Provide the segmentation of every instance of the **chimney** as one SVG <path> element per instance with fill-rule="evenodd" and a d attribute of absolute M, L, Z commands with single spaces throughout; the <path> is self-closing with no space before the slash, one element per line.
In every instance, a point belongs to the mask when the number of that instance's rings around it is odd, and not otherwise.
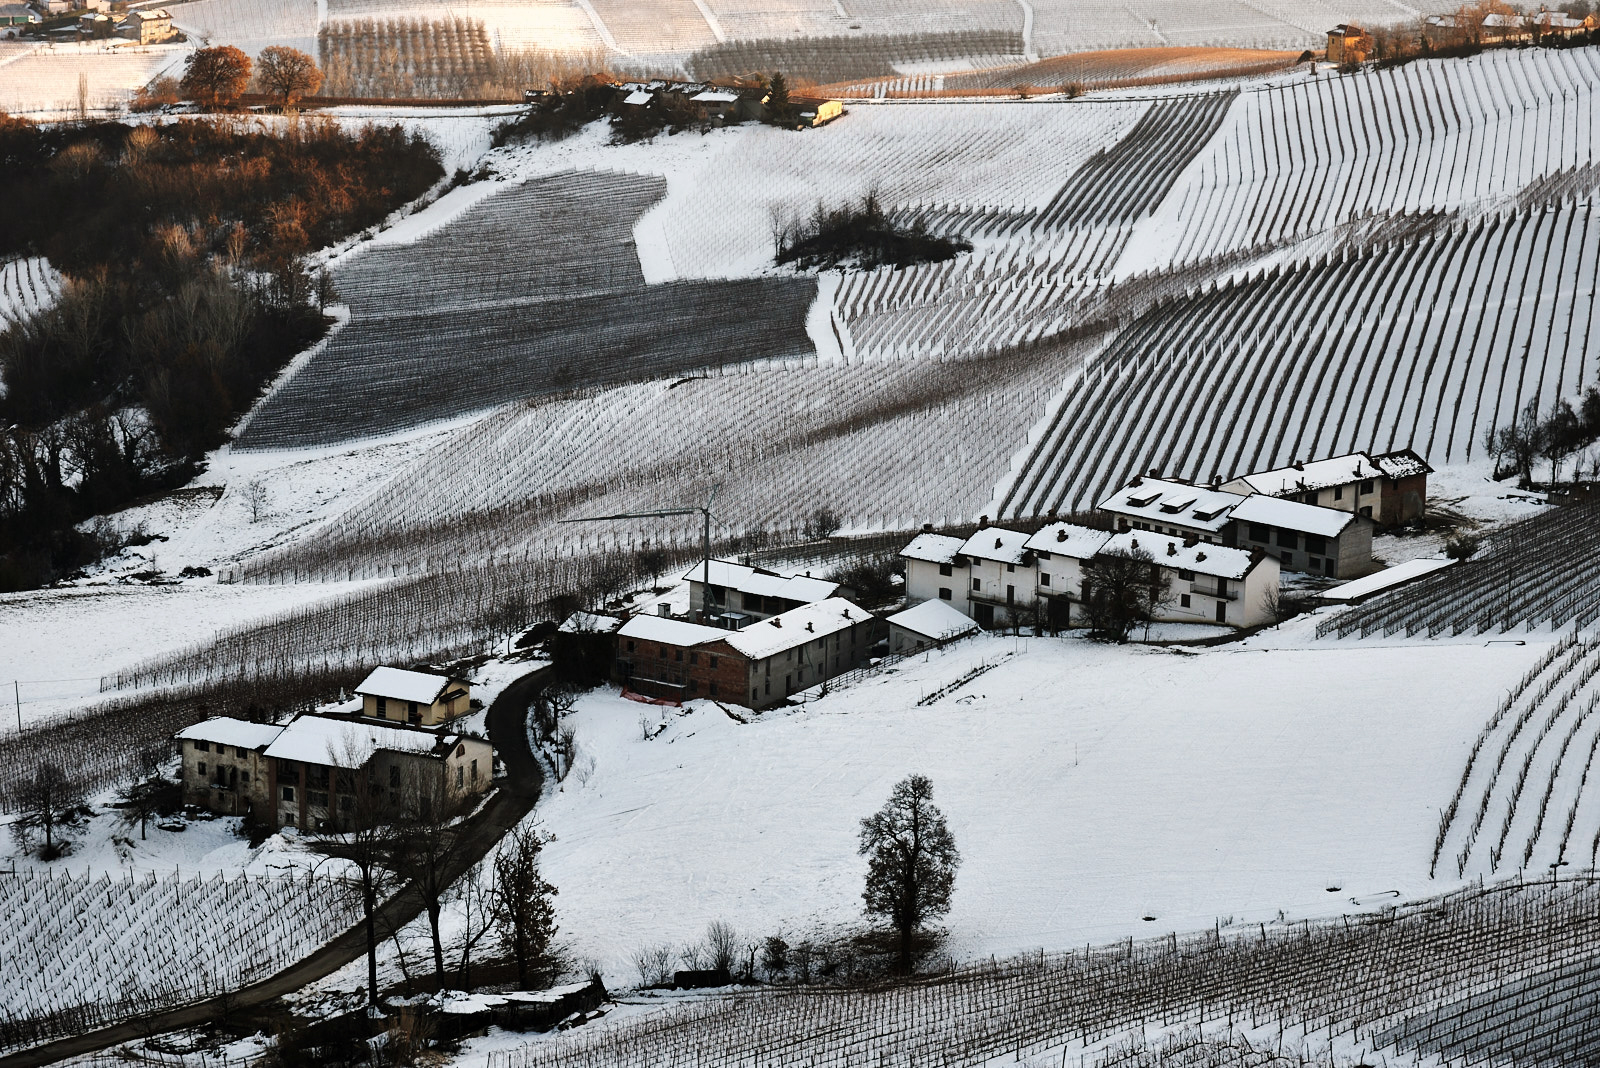
<path fill-rule="evenodd" d="M 1056 540 L 1059 542 L 1065 542 L 1067 539 L 1067 533 L 1064 529 L 1057 531 Z"/>
<path fill-rule="evenodd" d="M 1201 551 L 1196 554 L 1196 562 L 1202 562 L 1206 560 L 1206 556 L 1205 552 Z"/>
<path fill-rule="evenodd" d="M 989 525 L 989 518 L 986 514 L 980 517 L 978 524 L 978 529 L 986 529 Z"/>
<path fill-rule="evenodd" d="M 808 621 L 806 624 L 805 629 L 809 632 L 814 632 L 814 627 L 812 622 Z"/>
<path fill-rule="evenodd" d="M 923 532 L 928 533 L 933 531 L 933 524 L 929 523 L 924 523 L 921 528 Z"/>
<path fill-rule="evenodd" d="M 1185 548 L 1193 547 L 1197 544 L 1199 539 L 1197 534 L 1190 532 L 1184 535 L 1183 543 Z"/>
<path fill-rule="evenodd" d="M 1169 541 L 1167 548 L 1167 556 L 1177 556 L 1177 547 L 1176 543 Z"/>
<path fill-rule="evenodd" d="M 1297 471 L 1303 471 L 1304 467 L 1303 463 L 1297 459 L 1292 464 L 1293 469 Z"/>
<path fill-rule="evenodd" d="M 781 622 L 781 618 L 777 617 L 772 617 L 770 620 L 773 626 L 781 629 L 782 624 Z"/>
<path fill-rule="evenodd" d="M 1003 538 L 996 538 L 994 547 L 998 550 L 1003 547 Z"/>
<path fill-rule="evenodd" d="M 656 607 L 658 617 L 670 618 L 671 614 L 671 607 L 669 603 L 665 602 L 659 602 Z"/>
<path fill-rule="evenodd" d="M 1142 486 L 1142 478 L 1136 475 L 1130 483 L 1130 488 L 1137 488 Z"/>

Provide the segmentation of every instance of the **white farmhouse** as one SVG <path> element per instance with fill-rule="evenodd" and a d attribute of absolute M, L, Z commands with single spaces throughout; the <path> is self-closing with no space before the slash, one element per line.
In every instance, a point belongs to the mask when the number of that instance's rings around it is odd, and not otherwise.
<path fill-rule="evenodd" d="M 1065 522 L 1058 522 L 1044 526 L 1024 543 L 1035 557 L 1036 597 L 1044 604 L 1046 626 L 1053 631 L 1062 629 L 1082 621 L 1083 564 L 1094 557 L 1112 536 L 1110 532 Z"/>
<path fill-rule="evenodd" d="M 944 600 L 964 615 L 971 616 L 967 594 L 969 584 L 967 559 L 961 554 L 964 539 L 925 531 L 913 539 L 900 553 L 906 567 L 905 584 L 907 601 L 914 604 L 926 600 Z"/>
<path fill-rule="evenodd" d="M 1027 548 L 1029 534 L 1004 528 L 984 526 L 962 544 L 960 554 L 968 563 L 967 599 L 970 605 L 970 615 L 983 628 L 1018 623 L 1036 606 L 1036 583 L 1033 554 Z"/>
<path fill-rule="evenodd" d="M 772 571 L 730 561 L 714 559 L 693 565 L 682 577 L 690 584 L 690 616 L 708 624 L 739 630 L 745 625 L 834 597 L 851 597 L 853 593 L 836 582 L 807 576 L 784 576 Z"/>
<path fill-rule="evenodd" d="M 1244 628 L 1273 622 L 1279 583 L 1279 566 L 1277 560 L 1263 553 L 1129 530 L 1108 540 L 1102 551 L 1108 553 L 1130 553 L 1140 549 L 1150 555 L 1167 580 L 1168 601 L 1155 616 L 1160 621 L 1192 623 L 1215 623 Z"/>
<path fill-rule="evenodd" d="M 1427 476 L 1433 471 L 1424 459 L 1409 448 L 1383 453 L 1356 452 L 1238 476 L 1221 485 L 1223 489 L 1244 494 L 1254 493 L 1286 498 L 1321 507 L 1347 511 L 1372 519 L 1381 529 L 1420 519 L 1426 512 Z"/>

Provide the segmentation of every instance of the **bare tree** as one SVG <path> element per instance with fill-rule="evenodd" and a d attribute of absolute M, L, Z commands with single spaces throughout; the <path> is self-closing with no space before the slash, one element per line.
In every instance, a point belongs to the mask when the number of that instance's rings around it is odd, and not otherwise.
<path fill-rule="evenodd" d="M 259 480 L 252 480 L 246 485 L 244 496 L 250 508 L 252 523 L 259 522 L 268 500 L 267 490 L 265 484 Z"/>
<path fill-rule="evenodd" d="M 459 837 L 454 820 L 465 811 L 464 800 L 450 789 L 442 768 L 428 767 L 402 776 L 402 813 L 395 826 L 395 839 L 398 846 L 393 859 L 393 867 L 397 874 L 406 879 L 421 898 L 428 920 L 435 975 L 439 990 L 445 986 L 445 964 L 441 925 L 442 911 L 448 900 L 454 878 L 452 871 L 459 847 Z"/>
<path fill-rule="evenodd" d="M 138 825 L 142 840 L 147 840 L 147 826 L 148 820 L 163 812 L 177 808 L 181 788 L 177 783 L 158 775 L 127 784 L 118 791 L 117 804 L 121 810 L 121 820 L 127 827 Z"/>
<path fill-rule="evenodd" d="M 494 913 L 502 944 L 515 960 L 519 986 L 526 989 L 532 976 L 548 966 L 552 941 L 557 930 L 553 900 L 558 890 L 544 880 L 539 870 L 539 855 L 546 841 L 534 829 L 520 825 L 506 835 L 494 857 Z M 646 965 L 640 964 L 643 979 Z"/>
<path fill-rule="evenodd" d="M 947 913 L 960 857 L 941 811 L 932 803 L 933 787 L 928 777 L 916 773 L 897 783 L 883 809 L 861 821 L 859 853 L 870 858 L 863 899 L 868 914 L 886 917 L 899 933 L 899 964 L 902 972 L 910 972 L 914 934 L 928 919 Z"/>
<path fill-rule="evenodd" d="M 1152 620 L 1171 602 L 1171 593 L 1165 576 L 1149 551 L 1135 544 L 1130 548 L 1102 552 L 1084 564 L 1083 594 L 1082 601 L 1085 615 L 1094 635 L 1121 643 L 1126 642 L 1135 626 Z"/>
<path fill-rule="evenodd" d="M 70 777 L 57 764 L 45 762 L 36 766 L 33 776 L 18 782 L 10 791 L 9 804 L 18 814 L 12 824 L 13 837 L 24 851 L 32 851 L 36 839 L 41 833 L 44 839 L 39 854 L 42 859 L 53 860 L 60 856 L 69 843 L 64 825 L 83 801 L 85 794 L 82 785 Z"/>
<path fill-rule="evenodd" d="M 460 901 L 464 920 L 462 929 L 456 940 L 459 956 L 458 973 L 462 989 L 471 989 L 471 968 L 472 954 L 477 946 L 496 926 L 496 901 L 495 874 L 492 866 L 487 868 L 480 862 L 470 867 L 458 884 L 457 896 Z M 484 880 L 486 873 L 489 881 L 485 884 Z"/>

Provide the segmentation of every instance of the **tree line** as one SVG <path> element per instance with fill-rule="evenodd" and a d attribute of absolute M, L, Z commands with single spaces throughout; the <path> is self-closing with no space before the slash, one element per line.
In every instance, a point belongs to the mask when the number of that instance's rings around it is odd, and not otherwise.
<path fill-rule="evenodd" d="M 300 120 L 274 129 L 217 118 L 134 126 L 113 122 L 42 125 L 0 114 L 0 186 L 10 207 L 0 221 L 0 257 L 42 255 L 67 279 L 55 306 L 0 333 L 0 551 L 0 592 L 52 581 L 95 558 L 104 546 L 73 528 L 83 519 L 114 510 L 138 496 L 183 483 L 285 361 L 321 336 L 330 321 L 320 308 L 330 291 L 304 267 L 304 255 L 378 222 L 443 177 L 436 150 L 399 126 L 348 131 L 329 121 Z"/>
<path fill-rule="evenodd" d="M 1497 475 L 1515 474 L 1524 488 L 1532 486 L 1536 460 L 1543 460 L 1550 465 L 1549 484 L 1560 482 L 1561 465 L 1575 457 L 1572 479 L 1580 479 L 1586 467 L 1592 477 L 1600 477 L 1600 455 L 1586 451 L 1600 441 L 1600 389 L 1591 386 L 1584 393 L 1576 407 L 1567 399 L 1558 400 L 1545 415 L 1541 416 L 1537 398 L 1530 400 L 1508 425 L 1488 428 L 1484 440 L 1485 451 L 1495 462 Z"/>

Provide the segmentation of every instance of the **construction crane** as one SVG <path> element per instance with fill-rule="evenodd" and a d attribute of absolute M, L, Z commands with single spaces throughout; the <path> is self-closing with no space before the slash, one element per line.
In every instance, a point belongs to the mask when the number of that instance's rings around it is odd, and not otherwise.
<path fill-rule="evenodd" d="M 710 531 L 712 514 L 711 508 L 721 483 L 712 486 L 708 499 L 703 506 L 642 511 L 561 520 L 562 523 L 583 523 L 700 514 L 703 519 L 703 543 L 702 576 L 705 593 L 702 600 L 701 619 L 703 623 L 709 594 L 709 564 L 711 557 L 711 546 Z"/>

